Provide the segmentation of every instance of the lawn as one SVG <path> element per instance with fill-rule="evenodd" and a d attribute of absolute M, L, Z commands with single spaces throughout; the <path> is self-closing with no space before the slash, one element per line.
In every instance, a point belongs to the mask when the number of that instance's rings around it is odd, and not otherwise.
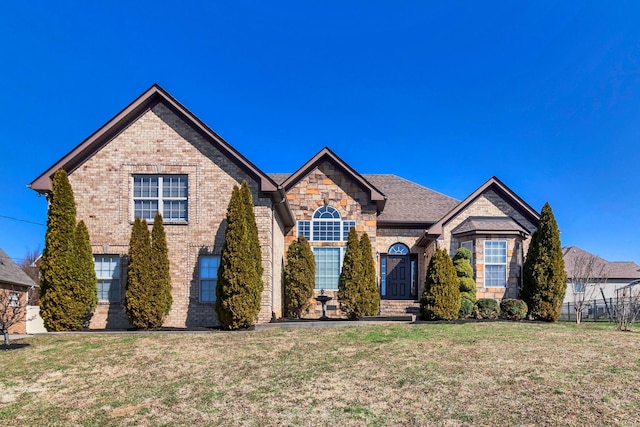
<path fill-rule="evenodd" d="M 230 333 L 218 331 L 188 334 L 113 334 L 95 333 L 30 337 L 19 342 L 25 346 L 0 352 L 0 425 L 328 425 L 639 425 L 640 408 L 640 332 L 622 333 L 607 324 L 558 324 L 486 322 L 482 323 L 394 325 L 308 329 L 268 329 Z"/>

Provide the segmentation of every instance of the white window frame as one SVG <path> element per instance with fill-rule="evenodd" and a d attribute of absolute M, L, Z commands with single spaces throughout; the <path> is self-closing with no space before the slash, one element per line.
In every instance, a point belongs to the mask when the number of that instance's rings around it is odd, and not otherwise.
<path fill-rule="evenodd" d="M 343 265 L 344 258 L 346 247 L 338 246 L 313 246 L 312 249 L 316 263 L 315 290 L 322 290 L 320 289 L 335 291 L 333 290 L 338 290 L 338 286 L 339 276 L 341 272 Z M 320 276 L 319 276 L 321 272 L 319 266 L 321 263 L 318 262 L 317 253 L 322 250 L 326 250 L 339 251 L 339 266 L 338 273 L 335 284 L 328 288 L 325 284 L 320 284 Z"/>
<path fill-rule="evenodd" d="M 339 212 L 336 208 L 329 206 L 322 206 L 315 210 L 311 220 L 301 220 L 297 221 L 297 232 L 298 236 L 302 235 L 310 242 L 343 242 L 348 240 L 348 236 L 350 229 L 356 227 L 356 221 L 352 220 L 343 220 Z M 336 235 L 337 230 L 337 238 L 320 238 L 320 234 L 331 235 Z"/>
<path fill-rule="evenodd" d="M 484 240 L 484 286 L 494 288 L 507 287 L 508 283 L 508 242 L 505 240 Z M 490 278 L 488 276 L 490 267 L 499 266 L 504 267 L 504 279 L 501 284 L 488 283 Z M 502 256 L 502 254 L 498 254 L 490 253 L 490 249 L 493 250 L 497 249 L 502 250 L 503 248 L 496 248 L 497 245 L 504 245 L 504 261 L 494 259 L 497 256 Z"/>
<path fill-rule="evenodd" d="M 9 292 L 8 298 L 9 306 L 10 307 L 19 307 L 20 305 L 20 296 L 18 292 Z"/>
<path fill-rule="evenodd" d="M 216 299 L 217 275 L 217 271 L 220 264 L 220 255 L 201 255 L 199 259 L 198 274 L 199 272 L 199 282 L 198 299 L 200 303 L 215 303 Z M 206 285 L 209 297 L 207 298 L 203 296 L 203 292 Z M 210 264 L 205 264 L 205 261 L 215 261 Z"/>
<path fill-rule="evenodd" d="M 114 254 L 94 254 L 94 266 L 97 278 L 98 294 L 98 301 L 104 303 L 109 303 L 120 302 L 121 294 L 121 259 L 120 255 Z M 108 283 L 107 298 L 102 297 L 104 294 L 104 285 Z M 109 261 L 109 269 L 103 268 L 105 261 Z M 117 288 L 117 294 L 113 289 Z M 113 269 L 111 267 L 113 262 Z M 116 293 L 115 297 L 113 293 Z"/>
<path fill-rule="evenodd" d="M 189 190 L 188 175 L 184 174 L 159 175 L 149 174 L 136 174 L 132 176 L 132 207 L 133 219 L 138 216 L 148 222 L 152 222 L 157 211 L 162 214 L 164 223 L 188 223 L 188 196 Z M 140 194 L 136 195 L 136 184 L 138 179 L 142 180 L 149 179 L 156 179 L 157 183 L 156 190 L 158 195 L 148 194 L 144 194 L 144 187 L 141 187 Z M 165 179 L 169 184 L 169 192 L 176 189 L 170 185 L 173 179 L 184 180 L 184 195 L 165 195 Z M 136 209 L 136 202 L 146 203 L 157 203 L 157 209 L 152 213 L 149 209 L 149 216 L 136 215 L 137 211 L 146 211 L 142 208 Z M 173 202 L 184 203 L 184 217 L 172 217 L 173 210 L 168 205 Z"/>

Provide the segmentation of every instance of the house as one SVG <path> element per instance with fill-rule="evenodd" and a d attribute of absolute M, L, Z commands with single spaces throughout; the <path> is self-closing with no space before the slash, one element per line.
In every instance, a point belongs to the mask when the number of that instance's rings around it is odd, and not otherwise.
<path fill-rule="evenodd" d="M 562 249 L 568 283 L 564 303 L 575 303 L 575 298 L 582 299 L 586 291 L 586 300 L 599 300 L 604 299 L 616 298 L 617 290 L 625 287 L 640 280 L 640 266 L 634 262 L 624 261 L 611 262 L 588 252 L 578 247 L 570 246 Z M 574 296 L 574 291 L 578 294 Z"/>
<path fill-rule="evenodd" d="M 1 248 L 0 250 L 0 319 L 0 324 L 10 324 L 9 333 L 23 334 L 27 332 L 27 304 L 29 299 L 29 295 L 38 285 L 12 260 L 7 255 Z"/>
<path fill-rule="evenodd" d="M 174 304 L 164 324 L 175 327 L 217 325 L 214 303 L 217 270 L 224 236 L 226 210 L 233 186 L 246 180 L 252 192 L 262 252 L 264 290 L 258 322 L 267 322 L 283 315 L 282 276 L 287 247 L 300 233 L 310 241 L 316 260 L 316 291 L 323 291 L 337 299 L 337 286 L 349 228 L 368 233 L 371 240 L 378 274 L 382 315 L 416 311 L 428 263 L 437 246 L 446 248 L 451 255 L 461 246 L 471 249 L 479 297 L 503 298 L 516 296 L 521 285 L 521 266 L 532 234 L 538 225 L 539 214 L 496 177 L 492 177 L 461 202 L 395 175 L 361 174 L 327 147 L 289 174 L 265 174 L 158 85 L 153 86 L 32 182 L 29 187 L 42 194 L 50 193 L 52 173 L 61 168 L 66 170 L 75 195 L 78 220 L 83 219 L 89 229 L 98 281 L 99 304 L 91 322 L 91 328 L 127 327 L 127 321 L 122 309 L 126 268 L 125 263 L 132 223 L 136 216 L 151 221 L 157 210 L 163 214 L 169 249 Z M 329 316 L 339 316 L 338 303 L 328 307 Z M 308 316 L 319 316 L 320 306 Z"/>

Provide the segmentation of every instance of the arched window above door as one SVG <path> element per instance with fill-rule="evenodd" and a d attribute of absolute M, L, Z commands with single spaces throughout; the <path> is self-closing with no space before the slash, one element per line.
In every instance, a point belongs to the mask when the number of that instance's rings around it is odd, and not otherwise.
<path fill-rule="evenodd" d="M 391 246 L 388 250 L 388 254 L 391 255 L 405 255 L 409 254 L 409 248 L 405 245 L 401 243 L 395 243 L 395 244 Z"/>

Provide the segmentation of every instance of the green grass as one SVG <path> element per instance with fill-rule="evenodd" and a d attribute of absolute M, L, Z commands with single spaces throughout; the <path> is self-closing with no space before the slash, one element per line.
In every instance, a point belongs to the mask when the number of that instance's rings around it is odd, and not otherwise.
<path fill-rule="evenodd" d="M 216 332 L 197 334 L 81 334 L 29 337 L 21 342 L 29 345 L 0 353 L 0 425 L 357 425 L 372 426 L 395 425 L 635 425 L 640 411 L 640 334 L 615 332 L 612 325 L 597 324 L 473 322 L 304 329 L 272 329 L 234 333 Z"/>

